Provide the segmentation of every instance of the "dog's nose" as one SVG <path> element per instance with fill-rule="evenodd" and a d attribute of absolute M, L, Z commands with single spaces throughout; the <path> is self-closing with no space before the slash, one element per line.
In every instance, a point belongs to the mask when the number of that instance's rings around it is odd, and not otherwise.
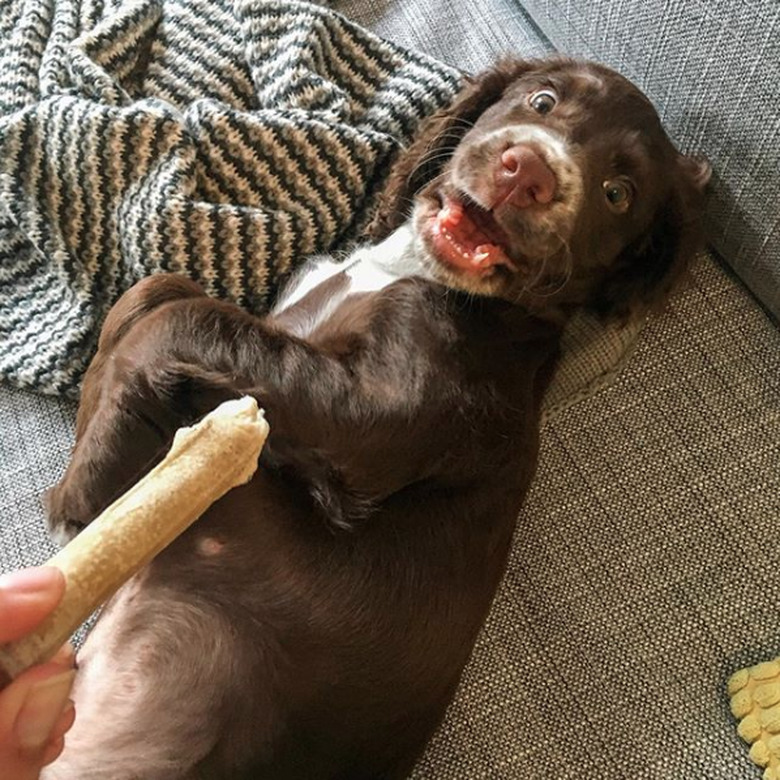
<path fill-rule="evenodd" d="M 498 192 L 497 204 L 508 202 L 520 208 L 525 208 L 534 204 L 548 204 L 555 194 L 556 182 L 555 175 L 540 154 L 528 145 L 518 144 L 507 149 L 501 154 L 500 163 L 495 175 Z"/>

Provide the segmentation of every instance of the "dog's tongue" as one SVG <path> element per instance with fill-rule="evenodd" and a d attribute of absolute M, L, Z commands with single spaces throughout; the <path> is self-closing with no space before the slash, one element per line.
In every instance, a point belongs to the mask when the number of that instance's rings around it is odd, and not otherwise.
<path fill-rule="evenodd" d="M 448 198 L 435 219 L 433 230 L 435 247 L 439 258 L 460 269 L 482 275 L 490 274 L 495 266 L 504 265 L 516 270 L 501 245 L 504 233 L 495 223 L 490 213 L 475 206 L 466 206 L 460 201 Z"/>

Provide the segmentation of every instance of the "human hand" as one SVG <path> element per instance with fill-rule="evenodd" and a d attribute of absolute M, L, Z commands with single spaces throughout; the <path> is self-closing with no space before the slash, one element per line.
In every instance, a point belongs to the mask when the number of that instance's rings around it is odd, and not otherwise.
<path fill-rule="evenodd" d="M 0 762 L 5 780 L 37 780 L 43 767 L 55 760 L 64 747 L 64 735 L 72 725 L 75 717 L 75 710 L 69 695 L 75 674 L 72 649 L 67 645 L 51 661 L 25 671 L 0 693 Z M 65 590 L 65 581 L 61 572 L 52 566 L 26 569 L 0 576 L 0 643 L 16 640 L 33 630 L 58 604 Z"/>

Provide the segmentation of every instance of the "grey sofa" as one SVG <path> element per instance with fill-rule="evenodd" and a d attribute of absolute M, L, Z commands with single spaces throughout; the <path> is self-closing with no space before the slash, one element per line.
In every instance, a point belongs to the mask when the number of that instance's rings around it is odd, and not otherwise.
<path fill-rule="evenodd" d="M 536 57 L 553 50 L 595 58 L 617 67 L 647 91 L 679 146 L 708 156 L 716 175 L 707 218 L 711 250 L 693 259 L 690 282 L 674 296 L 667 313 L 650 321 L 630 362 L 615 383 L 546 423 L 538 479 L 521 517 L 508 573 L 448 717 L 413 775 L 419 779 L 598 780 L 753 780 L 761 776 L 736 733 L 724 684 L 739 667 L 780 656 L 780 333 L 780 179 L 780 17 L 775 0 L 667 3 L 660 0 L 545 0 L 438 3 L 432 0 L 338 0 L 332 7 L 386 37 L 467 70 L 478 70 L 506 51 Z M 62 471 L 72 439 L 75 403 L 0 385 L 0 569 L 41 562 L 52 550 L 43 533 L 40 495 Z"/>

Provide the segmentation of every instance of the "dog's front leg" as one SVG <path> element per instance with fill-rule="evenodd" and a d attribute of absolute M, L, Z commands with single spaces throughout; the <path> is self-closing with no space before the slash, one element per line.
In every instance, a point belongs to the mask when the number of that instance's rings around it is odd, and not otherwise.
<path fill-rule="evenodd" d="M 369 332 L 348 356 L 334 354 L 285 333 L 231 305 L 187 294 L 150 309 L 121 330 L 121 337 L 107 344 L 85 392 L 92 403 L 88 414 L 80 414 L 79 438 L 65 477 L 49 496 L 51 524 L 76 532 L 155 463 L 165 449 L 177 427 L 194 421 L 225 399 L 249 392 L 267 411 L 272 431 L 264 457 L 269 465 L 294 468 L 330 515 L 362 513 L 372 503 L 428 474 L 446 452 L 448 472 L 452 473 L 453 459 L 467 444 L 458 429 L 441 421 L 453 412 L 442 402 L 437 404 L 438 417 L 416 415 L 417 400 L 428 393 L 424 352 L 417 347 L 400 356 L 392 338 L 387 347 Z M 405 298 L 421 295 L 419 288 L 411 284 L 399 290 L 396 317 L 419 317 L 426 307 L 413 305 Z M 402 362 L 403 372 L 393 363 Z"/>
<path fill-rule="evenodd" d="M 45 497 L 50 531 L 56 540 L 64 544 L 162 457 L 176 428 L 184 422 L 180 411 L 171 406 L 160 393 L 165 388 L 152 386 L 140 372 L 131 369 L 123 342 L 128 333 L 153 311 L 177 301 L 206 296 L 199 286 L 179 275 L 162 274 L 145 279 L 126 292 L 112 308 L 102 328 L 98 350 L 84 378 L 76 428 L 76 441 L 66 473 L 58 484 Z"/>

